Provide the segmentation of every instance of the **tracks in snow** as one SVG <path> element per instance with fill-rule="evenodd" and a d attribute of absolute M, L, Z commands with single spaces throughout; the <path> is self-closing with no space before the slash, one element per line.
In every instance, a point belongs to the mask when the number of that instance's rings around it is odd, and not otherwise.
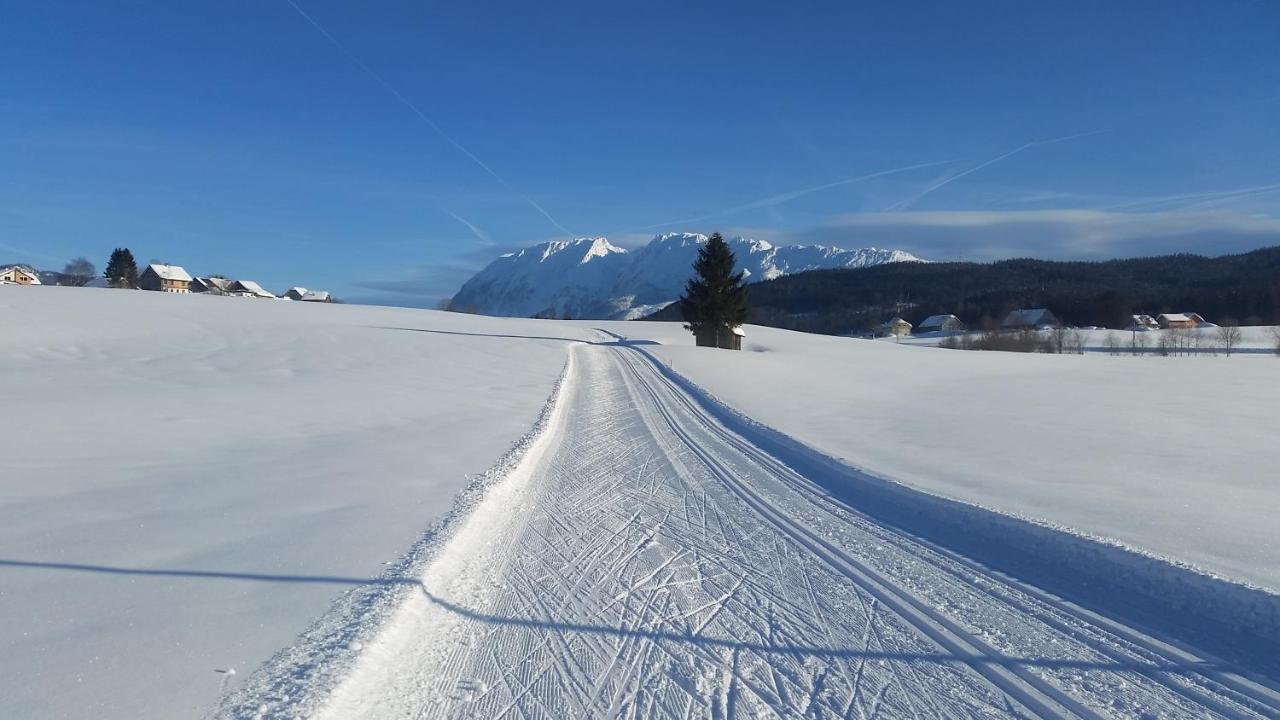
<path fill-rule="evenodd" d="M 646 717 L 915 718 L 952 717 L 1280 717 L 1280 695 L 1176 649 L 986 570 L 971 561 L 893 530 L 833 501 L 815 484 L 720 425 L 633 348 L 576 347 L 575 376 L 563 399 L 563 414 L 541 453 L 497 495 L 499 502 L 485 502 L 468 541 L 446 549 L 426 572 L 422 591 L 403 605 L 326 704 L 321 717 L 486 718 Z"/>

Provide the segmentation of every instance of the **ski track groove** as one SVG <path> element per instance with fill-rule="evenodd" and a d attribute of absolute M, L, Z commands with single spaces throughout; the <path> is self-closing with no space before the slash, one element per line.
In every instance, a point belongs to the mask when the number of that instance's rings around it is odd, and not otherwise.
<path fill-rule="evenodd" d="M 368 660 L 335 689 L 333 706 L 364 717 L 435 718 L 793 718 L 1073 717 L 1091 719 L 1116 716 L 1280 718 L 1280 694 L 1159 640 L 1000 575 L 964 557 L 877 522 L 835 500 L 819 486 L 722 425 L 635 347 L 577 347 L 563 421 L 531 467 L 523 501 L 459 585 L 427 588 L 412 601 L 449 610 L 450 631 L 427 633 L 413 622 L 438 622 L 439 613 L 419 613 L 381 630 L 394 657 Z"/>

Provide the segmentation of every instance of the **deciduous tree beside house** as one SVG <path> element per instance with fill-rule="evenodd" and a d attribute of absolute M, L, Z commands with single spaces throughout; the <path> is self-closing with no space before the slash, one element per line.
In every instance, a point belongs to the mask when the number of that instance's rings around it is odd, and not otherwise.
<path fill-rule="evenodd" d="M 63 283 L 70 286 L 82 287 L 88 283 L 96 274 L 96 269 L 92 262 L 83 257 L 77 257 L 67 263 L 62 272 L 63 278 Z"/>
<path fill-rule="evenodd" d="M 747 319 L 747 290 L 742 271 L 734 272 L 736 258 L 720 234 L 715 232 L 702 247 L 694 264 L 695 276 L 687 282 L 684 296 L 680 300 L 680 308 L 687 329 L 694 333 L 697 346 L 735 348 L 734 330 Z"/>
<path fill-rule="evenodd" d="M 131 251 L 127 248 L 115 248 L 110 257 L 104 275 L 113 287 L 138 288 L 138 269 Z"/>

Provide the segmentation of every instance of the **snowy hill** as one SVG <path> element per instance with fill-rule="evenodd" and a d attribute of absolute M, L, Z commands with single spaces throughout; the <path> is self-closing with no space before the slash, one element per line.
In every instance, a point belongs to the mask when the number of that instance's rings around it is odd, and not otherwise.
<path fill-rule="evenodd" d="M 707 241 L 707 236 L 693 233 L 671 233 L 657 236 L 646 246 L 630 251 L 612 245 L 605 237 L 546 242 L 496 259 L 464 284 L 452 301 L 454 307 L 491 315 L 525 317 L 541 314 L 579 318 L 630 318 L 644 313 L 650 306 L 667 304 L 679 296 L 701 244 Z M 868 248 L 850 250 L 818 246 L 775 246 L 765 241 L 737 237 L 727 240 L 738 259 L 738 265 L 752 282 L 808 270 L 863 267 L 893 262 L 921 261 L 905 251 Z"/>

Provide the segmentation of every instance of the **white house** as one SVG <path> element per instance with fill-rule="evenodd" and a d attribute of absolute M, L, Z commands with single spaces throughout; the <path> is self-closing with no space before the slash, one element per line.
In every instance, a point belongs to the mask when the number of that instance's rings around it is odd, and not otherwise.
<path fill-rule="evenodd" d="M 291 300 L 297 301 L 301 301 L 309 291 L 305 287 L 295 286 L 286 291 L 281 297 Z"/>
<path fill-rule="evenodd" d="M 1157 329 L 1159 325 L 1155 318 L 1146 314 L 1136 314 L 1132 316 L 1132 322 L 1129 328 L 1125 329 L 1143 331 Z"/>
<path fill-rule="evenodd" d="M 331 302 L 331 297 L 329 292 L 320 290 L 307 290 L 302 295 L 300 300 L 306 302 L 321 302 L 326 303 Z"/>
<path fill-rule="evenodd" d="M 40 285 L 42 284 L 37 274 L 30 268 L 17 265 L 0 268 L 0 283 L 8 284 L 29 285 Z"/>
<path fill-rule="evenodd" d="M 881 324 L 877 328 L 877 334 L 881 336 L 890 336 L 903 337 L 911 334 L 912 328 L 912 324 L 899 316 L 893 319 Z"/>

